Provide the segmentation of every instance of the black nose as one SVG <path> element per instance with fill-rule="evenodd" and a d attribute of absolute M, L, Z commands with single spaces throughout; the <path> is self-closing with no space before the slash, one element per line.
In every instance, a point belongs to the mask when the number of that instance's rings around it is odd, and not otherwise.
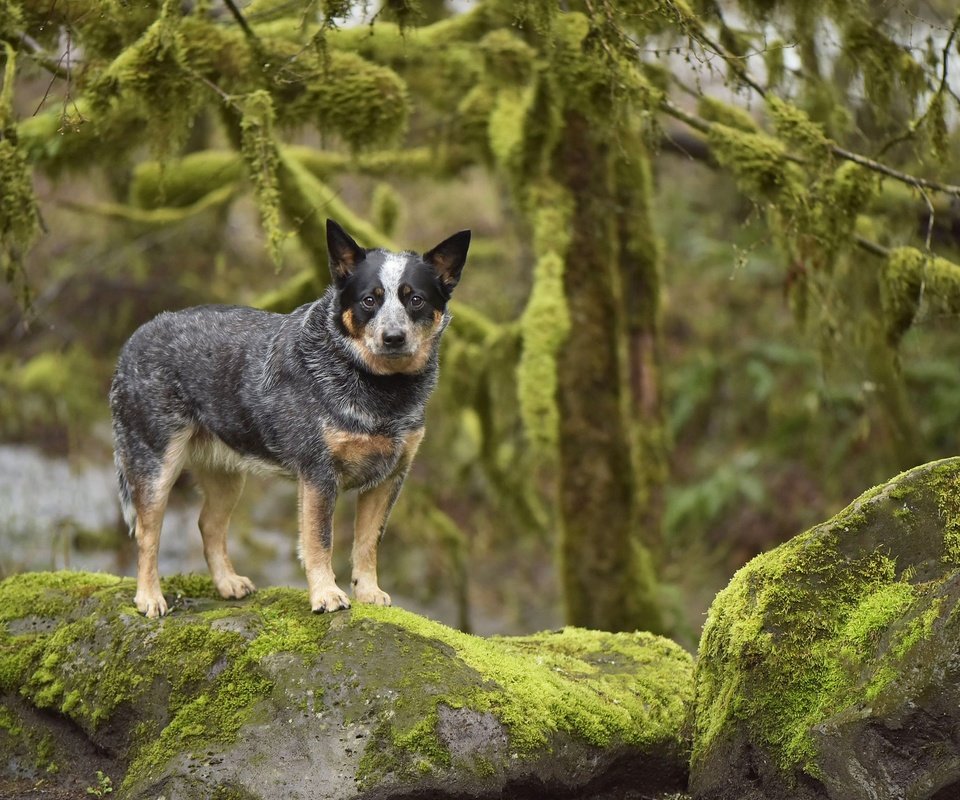
<path fill-rule="evenodd" d="M 383 333 L 383 343 L 390 347 L 398 347 L 404 345 L 406 340 L 406 334 L 401 330 L 397 330 L 393 331 L 388 331 Z"/>

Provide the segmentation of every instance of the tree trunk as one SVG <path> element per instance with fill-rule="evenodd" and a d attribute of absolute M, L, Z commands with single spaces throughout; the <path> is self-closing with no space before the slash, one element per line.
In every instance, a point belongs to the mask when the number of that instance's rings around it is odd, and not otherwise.
<path fill-rule="evenodd" d="M 588 121 L 572 112 L 567 117 L 563 143 L 558 151 L 557 174 L 575 198 L 572 239 L 565 266 L 564 285 L 571 321 L 571 333 L 558 358 L 558 401 L 560 416 L 560 497 L 563 573 L 568 623 L 605 630 L 662 630 L 651 551 L 643 544 L 640 527 L 649 493 L 643 491 L 637 475 L 636 435 L 628 359 L 627 320 L 620 263 L 619 222 L 616 207 L 615 159 L 608 144 L 593 138 Z"/>

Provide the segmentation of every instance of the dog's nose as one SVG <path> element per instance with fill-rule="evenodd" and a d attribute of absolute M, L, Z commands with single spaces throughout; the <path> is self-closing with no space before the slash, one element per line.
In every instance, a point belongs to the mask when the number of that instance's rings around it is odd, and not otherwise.
<path fill-rule="evenodd" d="M 396 330 L 392 331 L 386 331 L 383 335 L 383 343 L 390 347 L 398 347 L 404 345 L 406 340 L 406 334 L 401 330 Z"/>

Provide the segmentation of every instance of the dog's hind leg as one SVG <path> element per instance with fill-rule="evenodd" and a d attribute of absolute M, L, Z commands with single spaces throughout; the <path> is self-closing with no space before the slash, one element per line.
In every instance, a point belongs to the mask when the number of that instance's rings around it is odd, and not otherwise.
<path fill-rule="evenodd" d="M 197 469 L 193 468 L 194 476 L 204 496 L 204 504 L 200 514 L 199 525 L 203 541 L 204 553 L 214 584 L 223 598 L 243 598 L 255 590 L 254 584 L 247 578 L 237 574 L 228 555 L 226 544 L 230 517 L 243 490 L 245 479 L 243 473 Z"/>
<path fill-rule="evenodd" d="M 333 528 L 333 515 L 336 493 L 316 486 L 301 477 L 299 485 L 300 527 L 299 549 L 300 557 L 305 568 L 312 611 L 319 613 L 350 608 L 348 596 L 336 585 L 332 562 Z"/>
<path fill-rule="evenodd" d="M 167 613 L 168 608 L 160 587 L 157 559 L 162 523 L 170 491 L 181 471 L 186 457 L 187 444 L 194 431 L 190 429 L 184 429 L 171 437 L 158 468 L 152 471 L 149 476 L 138 476 L 133 478 L 132 492 L 136 515 L 135 535 L 138 546 L 137 590 L 134 601 L 137 609 L 148 617 L 155 618 Z"/>

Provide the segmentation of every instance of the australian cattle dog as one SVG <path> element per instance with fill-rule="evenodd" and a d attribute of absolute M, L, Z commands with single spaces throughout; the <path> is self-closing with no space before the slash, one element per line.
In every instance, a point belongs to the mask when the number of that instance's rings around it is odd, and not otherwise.
<path fill-rule="evenodd" d="M 336 584 L 331 558 L 334 505 L 339 491 L 357 489 L 358 497 L 352 558 L 352 584 L 355 601 L 389 606 L 391 597 L 378 586 L 376 563 L 378 543 L 424 432 L 424 407 L 437 381 L 439 340 L 450 319 L 448 302 L 465 264 L 471 232 L 458 232 L 424 254 L 361 248 L 336 222 L 326 221 L 332 283 L 321 298 L 284 315 L 238 306 L 207 305 L 162 314 L 136 330 L 121 351 L 110 393 L 117 473 L 124 516 L 138 544 L 136 608 L 150 618 L 164 615 L 169 610 L 159 582 L 157 559 L 162 520 L 171 488 L 183 468 L 189 468 L 205 499 L 198 519 L 205 557 L 217 591 L 225 598 L 240 598 L 255 590 L 252 581 L 236 573 L 226 548 L 228 523 L 249 470 L 267 470 L 296 478 L 299 491 L 299 554 L 305 569 L 311 606 L 315 613 L 350 608 L 349 598 Z"/>

